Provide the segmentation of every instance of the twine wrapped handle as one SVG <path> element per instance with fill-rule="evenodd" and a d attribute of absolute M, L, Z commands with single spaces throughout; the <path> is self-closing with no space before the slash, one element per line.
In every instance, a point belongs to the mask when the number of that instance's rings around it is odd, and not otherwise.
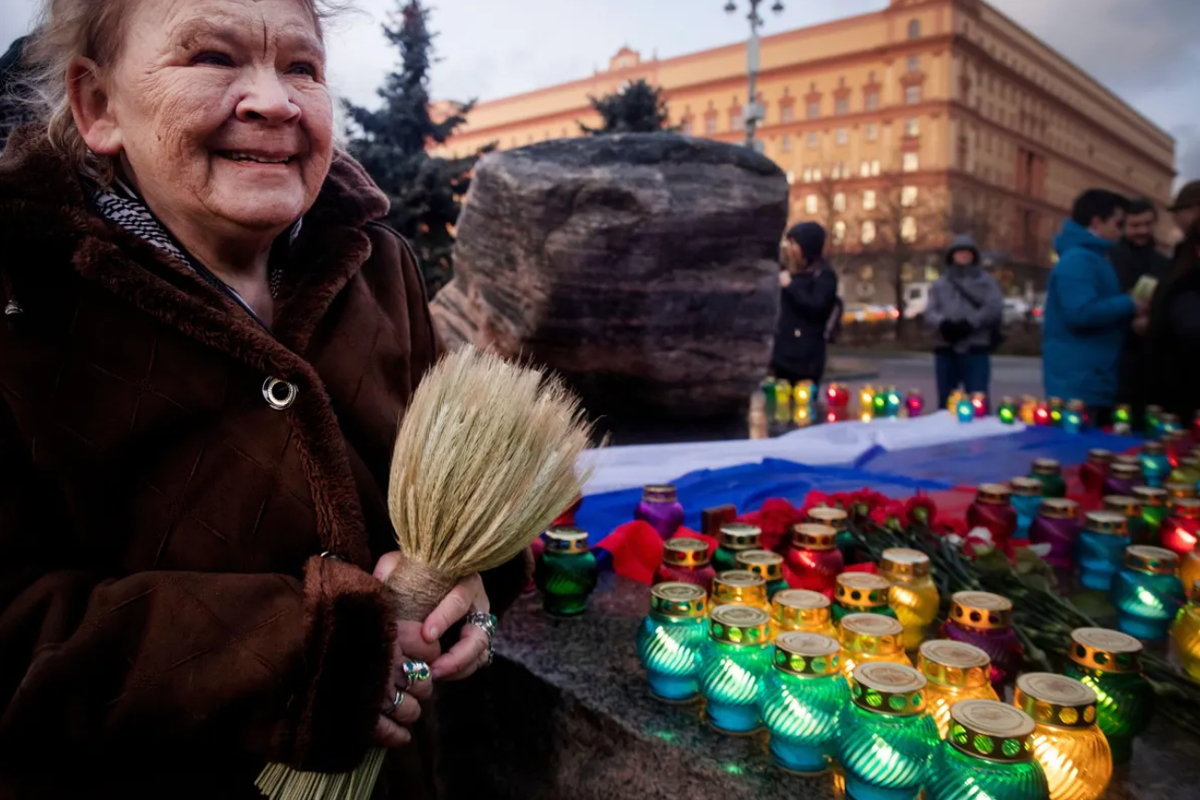
<path fill-rule="evenodd" d="M 405 621 L 423 622 L 456 585 L 459 579 L 412 559 L 402 557 L 399 564 L 388 577 L 386 585 L 395 592 L 399 618 Z"/>

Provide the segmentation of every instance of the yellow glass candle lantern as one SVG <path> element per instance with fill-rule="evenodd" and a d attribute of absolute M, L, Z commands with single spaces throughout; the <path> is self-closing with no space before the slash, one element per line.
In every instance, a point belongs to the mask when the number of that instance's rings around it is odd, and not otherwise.
<path fill-rule="evenodd" d="M 1103 795 L 1112 775 L 1113 765 L 1109 744 L 1097 725 L 1097 699 L 1094 691 L 1079 680 L 1049 673 L 1027 673 L 1018 677 L 1013 704 L 1031 716 L 1036 726 L 1032 741 L 1034 756 L 1042 766 L 1049 784 L 1051 800 L 1096 800 Z"/>
<path fill-rule="evenodd" d="M 1000 700 L 989 679 L 990 658 L 984 651 L 972 645 L 948 640 L 929 640 L 920 646 L 917 667 L 927 679 L 927 708 L 937 724 L 941 738 L 946 738 L 950 724 L 950 710 L 955 703 L 970 699 Z"/>
<path fill-rule="evenodd" d="M 914 549 L 902 548 L 889 548 L 882 553 L 879 573 L 893 585 L 889 588 L 888 603 L 904 627 L 904 646 L 907 651 L 914 651 L 924 639 L 928 628 L 937 618 L 940 600 L 938 591 L 930 576 L 930 559 L 926 554 Z"/>
<path fill-rule="evenodd" d="M 793 399 L 796 407 L 807 407 L 811 405 L 813 397 L 813 382 L 809 380 L 797 381 L 793 388 Z"/>
<path fill-rule="evenodd" d="M 1196 598 L 1196 587 L 1200 579 L 1200 542 L 1196 547 L 1181 560 L 1179 568 L 1179 576 L 1187 594 L 1192 598 Z"/>
<path fill-rule="evenodd" d="M 1178 616 L 1172 626 L 1171 633 L 1172 644 L 1177 661 L 1181 664 L 1186 675 L 1194 681 L 1200 683 L 1200 581 L 1192 585 L 1191 600 Z"/>
<path fill-rule="evenodd" d="M 712 579 L 711 600 L 711 607 L 722 605 L 739 605 L 758 608 L 769 612 L 770 606 L 767 599 L 766 582 L 762 577 L 747 570 L 728 570 L 719 573 Z"/>
<path fill-rule="evenodd" d="M 818 592 L 801 589 L 787 589 L 776 594 L 771 601 L 771 614 L 772 630 L 774 635 L 784 632 L 795 631 L 818 634 L 834 638 L 838 638 L 836 629 L 831 620 L 830 599 Z"/>
<path fill-rule="evenodd" d="M 903 626 L 894 618 L 872 613 L 855 613 L 843 618 L 840 628 L 841 633 L 843 672 L 848 676 L 852 674 L 855 666 L 866 663 L 884 662 L 911 666 L 911 662 L 903 648 Z"/>

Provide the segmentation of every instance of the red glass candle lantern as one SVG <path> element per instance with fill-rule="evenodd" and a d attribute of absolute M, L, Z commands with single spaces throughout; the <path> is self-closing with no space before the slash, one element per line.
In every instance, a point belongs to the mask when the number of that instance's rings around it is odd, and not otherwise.
<path fill-rule="evenodd" d="M 990 531 L 994 542 L 1001 551 L 1006 550 L 1008 541 L 1016 531 L 1018 523 L 1017 514 L 1011 503 L 1011 489 L 1003 484 L 984 484 L 979 487 L 975 500 L 968 509 L 966 517 L 969 528 L 983 527 Z"/>
<path fill-rule="evenodd" d="M 1194 445 L 1200 445 L 1200 411 L 1197 411 L 1192 421 L 1191 430 L 1192 440 Z"/>
<path fill-rule="evenodd" d="M 977 419 L 986 415 L 988 410 L 988 403 L 986 394 L 981 392 L 976 392 L 971 395 L 970 401 Z"/>
<path fill-rule="evenodd" d="M 835 383 L 831 383 L 827 390 L 827 406 L 830 412 L 840 412 L 839 416 L 847 410 L 850 400 L 850 393 L 848 387 L 843 384 Z"/>
<path fill-rule="evenodd" d="M 836 578 L 844 568 L 844 558 L 836 546 L 837 531 L 831 526 L 815 523 L 801 523 L 793 526 L 791 541 L 784 559 L 798 582 L 795 587 L 817 591 L 831 598 L 836 585 Z"/>
<path fill-rule="evenodd" d="M 908 417 L 913 418 L 923 415 L 924 399 L 921 393 L 918 389 L 911 389 L 908 393 L 905 399 L 905 406 Z"/>
<path fill-rule="evenodd" d="M 1110 451 L 1102 449 L 1094 449 L 1089 451 L 1087 460 L 1080 470 L 1080 476 L 1088 497 L 1098 500 L 1104 495 L 1104 483 L 1107 478 L 1114 454 Z"/>
<path fill-rule="evenodd" d="M 1162 547 L 1172 551 L 1181 558 L 1192 552 L 1196 547 L 1200 530 L 1200 500 L 1190 498 L 1174 500 L 1170 505 L 1168 515 L 1160 528 L 1160 540 Z"/>
<path fill-rule="evenodd" d="M 675 538 L 664 543 L 663 560 L 654 577 L 654 584 L 666 582 L 686 582 L 708 589 L 716 573 L 712 566 L 708 546 L 703 540 L 690 538 Z"/>

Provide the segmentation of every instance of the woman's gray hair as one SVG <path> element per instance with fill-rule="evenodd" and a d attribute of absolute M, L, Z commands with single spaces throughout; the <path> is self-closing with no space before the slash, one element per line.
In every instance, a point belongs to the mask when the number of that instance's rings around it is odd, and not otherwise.
<path fill-rule="evenodd" d="M 87 57 L 103 68 L 113 63 L 120 55 L 125 13 L 130 3 L 144 0 L 41 0 L 40 24 L 22 58 L 28 72 L 18 91 L 31 116 L 44 127 L 51 146 L 72 162 L 76 169 L 91 176 L 105 187 L 113 180 L 115 164 L 112 158 L 99 156 L 87 146 L 76 126 L 70 105 L 66 76 L 70 65 L 76 58 Z M 320 35 L 324 19 L 348 7 L 350 3 L 337 0 L 295 0 L 305 5 L 313 17 Z"/>

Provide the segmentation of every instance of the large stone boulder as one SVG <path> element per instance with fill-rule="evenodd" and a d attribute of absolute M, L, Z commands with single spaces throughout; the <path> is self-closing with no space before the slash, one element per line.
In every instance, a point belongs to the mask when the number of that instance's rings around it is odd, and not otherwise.
<path fill-rule="evenodd" d="M 784 175 L 771 160 L 738 146 L 664 133 L 620 135 L 552 141 L 488 155 L 479 162 L 458 226 L 454 278 L 435 298 L 432 311 L 440 334 L 450 347 L 469 342 L 557 370 L 580 393 L 591 413 L 631 417 L 705 418 L 741 412 L 767 369 L 779 304 L 778 253 L 787 218 L 788 186 Z"/>

